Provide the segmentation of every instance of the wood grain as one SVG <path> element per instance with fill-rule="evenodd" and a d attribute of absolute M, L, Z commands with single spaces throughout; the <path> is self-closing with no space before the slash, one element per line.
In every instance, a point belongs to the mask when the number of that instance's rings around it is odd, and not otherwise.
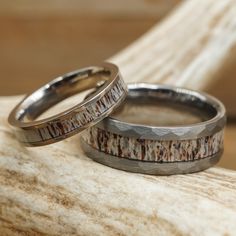
<path fill-rule="evenodd" d="M 77 136 L 56 144 L 39 148 L 26 148 L 18 143 L 6 121 L 6 115 L 19 99 L 19 97 L 1 98 L 0 117 L 0 148 L 1 152 L 0 165 L 0 229 L 1 235 L 141 235 L 186 235 L 233 235 L 236 230 L 236 207 L 235 203 L 236 193 L 236 172 L 224 169 L 214 168 L 196 174 L 165 177 L 150 176 L 125 172 L 113 169 L 94 162 L 85 156 L 79 146 L 79 137 Z"/>
<path fill-rule="evenodd" d="M 0 97 L 0 231 L 2 235 L 158 235 L 234 235 L 236 231 L 236 172 L 219 168 L 212 168 L 206 171 L 194 174 L 162 177 L 129 173 L 106 167 L 92 161 L 84 155 L 80 148 L 78 135 L 59 143 L 49 146 L 31 149 L 23 147 L 16 139 L 9 126 L 6 119 L 9 112 L 22 97 Z M 119 64 L 127 82 L 134 81 L 162 82 L 202 88 L 215 83 L 215 75 L 222 75 L 229 58 L 233 57 L 233 50 L 235 39 L 234 23 L 235 1 L 189 0 L 182 5 L 164 21 L 143 37 L 128 48 L 110 59 Z M 227 138 L 230 145 L 234 145 L 231 136 Z M 48 60 L 49 65 L 54 66 L 52 61 Z M 61 35 L 58 27 L 57 36 Z"/>

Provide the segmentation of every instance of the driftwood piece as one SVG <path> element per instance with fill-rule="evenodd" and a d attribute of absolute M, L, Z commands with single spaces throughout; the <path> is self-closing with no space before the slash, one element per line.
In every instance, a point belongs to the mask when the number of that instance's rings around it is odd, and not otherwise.
<path fill-rule="evenodd" d="M 2 97 L 0 111 L 0 209 L 0 235 L 174 235 L 234 235 L 236 231 L 236 172 L 218 168 L 212 168 L 206 171 L 194 174 L 165 177 L 160 177 L 129 173 L 109 168 L 92 161 L 84 155 L 79 146 L 79 139 L 78 135 L 72 138 L 50 146 L 35 148 L 26 148 L 18 143 L 5 119 L 13 106 L 19 101 L 20 97 Z M 228 57 L 235 42 L 235 33 L 230 26 L 235 22 L 235 1 L 215 1 L 211 0 L 203 1 L 192 0 L 186 2 L 165 21 L 128 48 L 110 60 L 120 65 L 123 74 L 127 82 L 133 81 L 162 82 L 188 86 L 198 88 L 204 87 L 214 81 L 214 76 Z M 222 39 L 224 43 L 219 51 L 218 44 Z"/>
<path fill-rule="evenodd" d="M 216 1 L 212 0 L 201 0 L 199 1 L 193 0 L 181 3 L 178 9 L 171 14 L 167 19 L 153 27 L 153 29 L 148 32 L 122 52 L 111 59 L 119 65 L 125 78 L 131 81 L 137 81 L 156 82 L 168 84 L 173 84 L 190 88 L 198 89 L 207 91 L 215 95 L 225 103 L 229 115 L 235 117 L 236 115 L 235 102 L 236 100 L 234 83 L 236 72 L 236 20 L 235 16 L 236 8 L 236 4 L 235 0 Z"/>

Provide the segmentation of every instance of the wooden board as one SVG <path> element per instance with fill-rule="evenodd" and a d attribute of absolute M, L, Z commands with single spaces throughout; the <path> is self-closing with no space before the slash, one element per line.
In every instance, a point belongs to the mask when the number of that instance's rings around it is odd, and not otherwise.
<path fill-rule="evenodd" d="M 50 146 L 32 149 L 25 148 L 17 141 L 8 124 L 6 118 L 13 106 L 19 101 L 20 97 L 0 97 L 0 151 L 0 232 L 4 235 L 172 235 L 234 235 L 236 231 L 236 172 L 219 168 L 214 168 L 195 174 L 164 177 L 152 176 L 129 173 L 109 168 L 94 162 L 87 158 L 81 150 L 78 136 Z M 188 0 L 163 23 L 154 27 L 152 31 L 125 50 L 110 59 L 119 65 L 127 82 L 136 81 L 161 82 L 184 85 L 199 88 L 211 87 L 217 81 L 224 83 L 225 68 L 234 74 L 233 64 L 229 58 L 234 58 L 235 32 L 234 28 L 236 4 L 234 0 L 219 1 L 211 0 Z M 2 62 L 9 65 L 6 75 L 3 79 L 9 83 L 13 75 L 18 87 L 24 88 L 19 79 L 23 72 L 27 73 L 31 65 L 39 70 L 29 72 L 37 74 L 52 71 L 60 73 L 66 68 L 58 67 L 63 65 L 72 66 L 70 59 L 66 53 L 72 45 L 77 45 L 79 37 L 73 38 L 74 23 L 61 28 L 56 24 L 56 20 L 50 25 L 49 21 L 35 28 L 29 19 L 27 24 L 31 31 L 23 30 L 19 25 L 14 30 L 4 29 L 10 35 L 2 40 L 6 47 L 3 56 Z M 229 126 L 230 131 L 226 133 L 226 159 L 235 157 L 234 141 L 235 128 Z M 41 36 L 38 32 L 43 32 L 48 36 L 52 31 L 52 41 L 48 44 L 43 39 L 47 36 Z M 25 53 L 21 46 L 27 41 L 30 47 L 25 51 L 29 55 L 27 60 L 23 60 Z M 79 52 L 71 50 L 69 55 L 76 55 L 72 61 L 76 62 Z M 93 43 L 97 42 L 93 29 L 89 37 Z M 15 55 L 15 66 L 19 62 L 19 67 L 10 67 Z M 21 37 L 17 39 L 13 33 L 18 30 Z M 114 38 L 118 41 L 123 35 L 119 33 Z M 58 44 L 64 49 L 58 54 Z M 21 73 L 14 73 L 15 68 L 21 69 Z M 104 33 L 109 35 L 110 31 L 104 28 Z M 80 26 L 87 32 L 87 25 Z M 36 56 L 31 49 L 38 49 Z M 62 28 L 66 29 L 67 34 L 63 34 Z M 67 21 L 61 20 L 62 26 Z M 106 48 L 110 41 L 103 45 Z M 34 33 L 27 36 L 27 32 Z M 15 43 L 19 46 L 11 47 Z M 209 55 L 211 60 L 206 61 Z M 84 58 L 84 53 L 79 55 Z M 61 59 L 56 59 L 59 54 Z"/>

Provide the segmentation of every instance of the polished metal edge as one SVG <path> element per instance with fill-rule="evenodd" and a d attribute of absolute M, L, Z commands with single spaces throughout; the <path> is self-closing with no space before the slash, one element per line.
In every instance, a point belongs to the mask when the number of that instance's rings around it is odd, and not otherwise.
<path fill-rule="evenodd" d="M 194 91 L 189 89 L 179 88 L 171 86 L 163 85 L 159 85 L 143 83 L 137 84 L 128 84 L 129 94 L 135 91 L 135 97 L 138 97 L 138 94 L 144 92 L 141 90 L 146 90 L 148 89 L 150 93 L 154 93 L 160 89 L 164 89 L 175 92 L 180 93 L 180 96 L 186 96 L 190 94 L 199 98 L 203 102 L 210 104 L 213 108 L 217 110 L 217 115 L 213 118 L 207 121 L 191 125 L 184 126 L 168 127 L 160 127 L 141 125 L 123 122 L 111 117 L 106 118 L 96 125 L 96 127 L 124 136 L 133 137 L 139 139 L 164 140 L 181 140 L 194 139 L 202 137 L 211 135 L 220 131 L 223 129 L 226 123 L 226 117 L 224 105 L 217 99 L 205 93 L 201 92 Z"/>

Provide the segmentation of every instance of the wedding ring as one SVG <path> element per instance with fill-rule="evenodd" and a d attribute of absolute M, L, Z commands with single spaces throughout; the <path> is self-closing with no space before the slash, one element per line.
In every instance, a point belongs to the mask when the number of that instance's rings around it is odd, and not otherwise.
<path fill-rule="evenodd" d="M 166 126 L 158 126 L 144 125 L 122 121 L 114 117 L 108 117 L 96 125 L 84 131 L 81 140 L 82 148 L 89 157 L 98 162 L 108 166 L 123 170 L 147 174 L 165 175 L 191 173 L 207 169 L 218 162 L 223 151 L 223 131 L 226 121 L 225 109 L 222 103 L 215 98 L 204 93 L 181 88 L 162 85 L 142 84 L 133 84 L 128 86 L 129 90 L 127 101 L 135 103 L 151 103 L 157 106 L 161 103 L 164 106 L 169 103 L 179 106 L 184 106 L 186 111 L 193 110 L 200 115 L 200 120 L 195 123 Z"/>
<path fill-rule="evenodd" d="M 127 93 L 127 88 L 119 72 L 118 67 L 110 63 L 103 63 L 103 64 L 77 70 L 59 77 L 44 86 L 25 98 L 25 99 L 16 106 L 9 116 L 9 122 L 15 129 L 17 138 L 23 143 L 28 146 L 37 146 L 49 144 L 62 140 L 75 134 L 99 122 L 107 116 L 122 103 Z M 67 98 L 80 92 L 97 87 L 99 87 L 93 94 L 89 96 L 83 101 L 79 103 L 75 106 L 65 111 L 45 119 L 36 120 L 40 115 L 54 105 Z"/>

